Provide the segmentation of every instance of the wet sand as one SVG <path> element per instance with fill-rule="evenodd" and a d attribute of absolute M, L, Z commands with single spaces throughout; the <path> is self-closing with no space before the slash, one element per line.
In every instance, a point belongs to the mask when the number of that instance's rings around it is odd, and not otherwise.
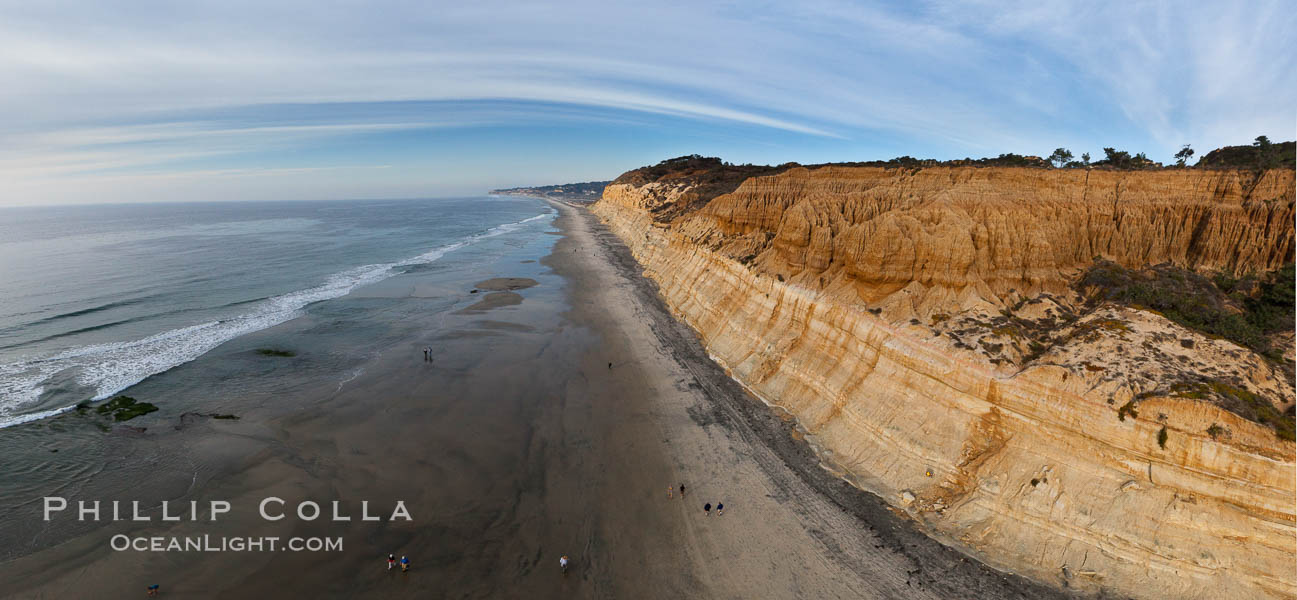
<path fill-rule="evenodd" d="M 490 279 L 477 283 L 476 288 L 481 290 L 496 291 L 509 291 L 529 288 L 538 284 L 535 280 L 528 278 L 508 277 Z"/>
<path fill-rule="evenodd" d="M 879 501 L 827 473 L 779 414 L 750 398 L 709 359 L 690 329 L 673 320 L 623 245 L 582 209 L 556 204 L 562 236 L 542 264 L 553 271 L 532 287 L 511 289 L 519 302 L 444 316 L 451 324 L 433 341 L 435 362 L 422 362 L 420 332 L 434 324 L 411 320 L 409 348 L 377 358 L 346 388 L 298 390 L 302 409 L 266 420 L 202 421 L 149 439 L 202 457 L 204 482 L 184 499 L 227 499 L 237 508 L 219 521 L 110 525 L 0 565 L 0 591 L 24 598 L 133 598 L 143 596 L 145 584 L 159 583 L 164 597 L 389 598 L 610 598 L 1052 598 L 1058 593 L 982 566 L 926 537 Z M 332 553 L 254 552 L 232 553 L 112 552 L 107 539 L 118 531 L 136 535 L 343 536 L 346 550 Z M 255 506 L 268 495 L 289 500 L 342 501 L 356 519 L 348 522 L 259 519 Z M 358 522 L 362 498 L 386 517 L 397 500 L 403 501 L 414 521 Z M 386 553 L 409 554 L 415 567 L 407 574 L 385 571 Z M 725 515 L 704 516 L 702 503 L 725 503 Z M 572 572 L 561 576 L 556 563 L 564 553 L 573 559 Z M 682 483 L 689 489 L 684 499 L 665 490 Z"/>
<path fill-rule="evenodd" d="M 521 304 L 524 300 L 523 296 L 516 293 L 505 291 L 493 292 L 483 295 L 480 301 L 466 308 L 460 310 L 457 314 L 467 314 L 482 313 L 492 309 Z"/>
<path fill-rule="evenodd" d="M 612 368 L 618 389 L 631 392 L 619 400 L 624 407 L 634 402 L 652 423 L 624 433 L 666 458 L 666 465 L 650 465 L 625 446 L 612 446 L 619 464 L 641 464 L 625 482 L 634 492 L 619 491 L 611 481 L 607 495 L 623 497 L 630 510 L 663 525 L 660 534 L 646 539 L 623 532 L 635 549 L 618 555 L 630 564 L 617 564 L 615 592 L 648 597 L 792 598 L 1059 598 L 1067 596 L 1019 577 L 994 571 L 923 535 L 910 521 L 894 513 L 881 499 L 858 490 L 823 469 L 807 444 L 793 435 L 793 423 L 754 398 L 710 360 L 693 331 L 672 316 L 626 247 L 582 207 L 563 206 L 563 229 L 568 237 L 555 248 L 553 262 L 583 293 L 573 297 L 575 318 L 599 331 Z M 688 498 L 666 499 L 666 484 L 685 482 Z M 725 504 L 724 516 L 703 513 L 703 502 Z M 645 478 L 658 478 L 658 493 L 645 489 Z M 658 440 L 648 441 L 652 428 L 661 434 Z"/>

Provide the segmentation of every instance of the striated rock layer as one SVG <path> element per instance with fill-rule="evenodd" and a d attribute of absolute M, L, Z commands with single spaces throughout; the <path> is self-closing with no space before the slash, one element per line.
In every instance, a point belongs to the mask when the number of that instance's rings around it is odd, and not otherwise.
<path fill-rule="evenodd" d="M 993 360 L 953 337 L 950 315 L 987 314 L 1065 296 L 1079 271 L 1100 257 L 1131 267 L 1166 262 L 1200 270 L 1267 271 L 1293 260 L 1294 172 L 1174 171 L 1128 172 L 1074 170 L 933 168 L 920 170 L 828 167 L 748 179 L 734 191 L 662 224 L 651 216 L 689 192 L 689 183 L 611 184 L 593 209 L 629 246 L 674 312 L 696 329 L 715 358 L 759 397 L 792 413 L 831 468 L 910 513 L 934 533 L 991 564 L 1074 589 L 1111 591 L 1139 598 L 1289 598 L 1297 596 L 1294 445 L 1270 429 L 1200 400 L 1171 393 L 1157 379 L 1194 368 L 1228 380 L 1283 409 L 1293 404 L 1293 386 L 1274 365 L 1239 347 L 1185 330 L 1154 313 L 1108 305 L 1068 326 L 1085 332 L 1028 359 Z M 1125 348 L 1138 346 L 1144 354 L 1126 361 Z"/>

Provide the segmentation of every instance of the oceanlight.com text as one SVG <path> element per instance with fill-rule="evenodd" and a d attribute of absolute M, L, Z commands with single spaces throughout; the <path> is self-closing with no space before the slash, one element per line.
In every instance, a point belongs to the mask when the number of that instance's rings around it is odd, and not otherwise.
<path fill-rule="evenodd" d="M 343 537 L 299 537 L 283 538 L 275 536 L 165 536 L 133 537 L 118 533 L 110 539 L 110 545 L 114 551 L 167 552 L 260 552 L 264 551 L 317 552 L 341 552 L 343 548 Z"/>

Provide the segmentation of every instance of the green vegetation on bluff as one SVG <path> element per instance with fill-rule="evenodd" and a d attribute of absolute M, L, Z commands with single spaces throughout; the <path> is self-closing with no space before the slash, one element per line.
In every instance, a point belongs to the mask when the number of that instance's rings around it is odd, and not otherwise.
<path fill-rule="evenodd" d="M 709 198 L 733 191 L 747 178 L 776 174 L 797 167 L 813 169 L 824 167 L 862 167 L 918 169 L 929 167 L 1026 167 L 1049 168 L 1050 162 L 1039 157 L 1005 153 L 998 156 L 978 159 L 968 158 L 944 161 L 903 156 L 885 160 L 805 164 L 790 162 L 775 166 L 745 164 L 739 165 L 728 163 L 719 158 L 690 155 L 664 160 L 655 165 L 638 168 L 624 173 L 611 183 L 639 186 L 649 183 L 687 183 L 699 186 L 694 190 L 702 196 Z"/>
<path fill-rule="evenodd" d="M 1176 166 L 1167 167 L 1151 159 L 1142 152 L 1134 153 L 1111 147 L 1103 147 L 1103 157 L 1092 162 L 1090 153 L 1082 153 L 1079 160 L 1075 160 L 1072 152 L 1065 148 L 1056 148 L 1048 158 L 1010 153 L 979 159 L 968 158 L 949 160 L 923 159 L 906 156 L 883 160 L 811 164 L 803 165 L 793 161 L 775 166 L 728 163 L 719 158 L 694 154 L 664 160 L 656 164 L 627 171 L 610 183 L 640 186 L 650 183 L 691 184 L 689 205 L 694 206 L 733 191 L 748 178 L 772 175 L 797 167 L 813 169 L 824 167 L 863 167 L 913 169 L 940 167 L 1015 167 L 1048 169 L 1053 168 L 1094 168 L 1112 170 L 1141 170 L 1171 168 L 1185 168 L 1186 161 L 1194 155 L 1194 151 L 1187 143 L 1175 154 Z M 1266 136 L 1259 136 L 1252 145 L 1224 147 L 1207 153 L 1194 168 L 1212 168 L 1261 169 L 1294 167 L 1294 142 L 1271 143 Z M 672 210 L 689 213 L 688 207 L 676 207 Z M 496 190 L 507 194 L 512 190 Z"/>
<path fill-rule="evenodd" d="M 1159 265 L 1138 270 L 1125 268 L 1108 261 L 1098 261 L 1079 280 L 1077 287 L 1088 295 L 1092 303 L 1107 301 L 1155 310 L 1168 319 L 1193 330 L 1232 341 L 1280 363 L 1291 379 L 1291 363 L 1282 359 L 1284 349 L 1276 346 L 1273 334 L 1292 331 L 1297 315 L 1294 287 L 1297 282 L 1297 269 L 1292 262 L 1271 273 L 1238 277 L 1218 273 L 1214 278 L 1170 265 Z M 1205 377 L 1200 380 L 1177 383 L 1170 387 L 1172 395 L 1209 401 L 1237 415 L 1272 428 L 1281 439 L 1293 440 L 1297 430 L 1291 408 L 1285 415 L 1268 400 L 1230 383 Z M 1118 411 L 1118 419 L 1137 416 L 1133 400 Z M 1213 437 L 1223 432 L 1217 428 Z"/>
<path fill-rule="evenodd" d="M 1297 160 L 1297 142 L 1289 141 L 1276 144 L 1270 142 L 1266 136 L 1259 136 L 1252 145 L 1223 147 L 1209 152 L 1200 159 L 1196 166 L 1200 168 L 1239 168 L 1243 169 L 1292 168 Z"/>
<path fill-rule="evenodd" d="M 1189 270 L 1169 265 L 1159 265 L 1139 270 L 1128 269 L 1109 261 L 1097 261 L 1082 277 L 1076 285 L 1090 295 L 1091 301 L 1108 301 L 1154 309 L 1173 322 L 1207 334 L 1224 338 L 1277 360 L 1283 351 L 1271 347 L 1268 334 L 1292 330 L 1295 318 L 1294 279 L 1295 270 L 1293 262 L 1272 273 L 1235 278 L 1226 274 L 1219 274 L 1213 279 Z"/>
<path fill-rule="evenodd" d="M 1290 441 L 1297 440 L 1297 425 L 1292 414 L 1285 416 L 1268 401 L 1246 390 L 1222 381 L 1208 379 L 1201 382 L 1175 384 L 1172 388 L 1172 394 L 1177 397 L 1197 399 L 1211 399 L 1227 410 L 1248 419 L 1274 428 L 1277 436 Z M 1210 427 L 1207 432 L 1214 437 L 1218 436 L 1223 430 L 1213 423 L 1215 434 Z"/>
<path fill-rule="evenodd" d="M 654 182 L 666 184 L 687 184 L 693 186 L 684 202 L 678 202 L 673 205 L 664 205 L 658 210 L 667 210 L 669 214 L 654 214 L 655 220 L 662 221 L 699 207 L 715 197 L 732 192 L 743 182 L 752 177 L 776 174 L 800 165 L 789 163 L 778 166 L 736 165 L 725 162 L 719 158 L 688 155 L 662 161 L 655 165 L 627 171 L 611 183 L 639 186 Z"/>

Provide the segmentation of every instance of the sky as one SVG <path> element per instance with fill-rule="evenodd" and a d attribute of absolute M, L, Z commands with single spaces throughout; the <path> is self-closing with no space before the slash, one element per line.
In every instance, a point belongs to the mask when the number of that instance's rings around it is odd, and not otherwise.
<path fill-rule="evenodd" d="M 567 0 L 550 2 L 242 1 L 193 3 L 166 1 L 0 0 L 0 205 L 130 202 L 427 197 L 480 194 L 491 188 L 611 179 L 626 170 L 684 154 L 714 155 L 735 163 L 862 161 L 908 156 L 946 159 L 1014 153 L 1045 156 L 1058 146 L 1100 157 L 1106 145 L 1166 162 L 1185 143 L 1202 153 L 1220 146 L 1297 137 L 1297 11 L 1279 2 L 997 1 L 840 2 L 828 0 L 761 2 Z"/>

